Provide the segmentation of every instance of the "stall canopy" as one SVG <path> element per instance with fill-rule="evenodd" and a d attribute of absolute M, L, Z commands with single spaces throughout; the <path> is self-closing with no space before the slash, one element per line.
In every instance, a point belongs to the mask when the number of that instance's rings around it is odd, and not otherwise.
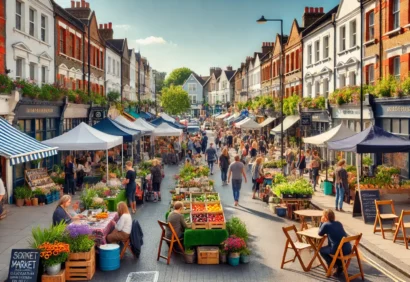
<path fill-rule="evenodd" d="M 152 117 L 150 115 L 145 112 L 141 111 L 139 115 L 140 115 L 141 118 L 145 119 L 149 119 Z"/>
<path fill-rule="evenodd" d="M 250 119 L 245 122 L 240 124 L 240 128 L 242 129 L 257 130 L 261 128 L 260 124 L 259 124 L 253 120 L 251 119 Z"/>
<path fill-rule="evenodd" d="M 156 127 L 152 124 L 149 122 L 148 122 L 141 118 L 137 119 L 133 122 L 133 123 L 137 125 L 139 127 L 143 127 L 150 131 L 152 134 L 152 132 Z"/>
<path fill-rule="evenodd" d="M 329 130 L 328 131 L 318 135 L 306 138 L 303 138 L 304 143 L 309 144 L 311 144 L 319 146 L 326 146 L 326 143 L 329 142 L 341 140 L 352 136 L 356 134 L 357 133 L 353 131 L 347 127 L 342 124 L 340 124 L 340 125 Z"/>
<path fill-rule="evenodd" d="M 115 121 L 120 124 L 131 129 L 141 131 L 141 133 L 147 135 L 151 133 L 153 131 L 148 129 L 142 126 L 138 126 L 135 122 L 129 121 L 128 119 L 121 115 L 119 115 L 119 116 L 115 118 Z"/>
<path fill-rule="evenodd" d="M 297 122 L 299 121 L 300 117 L 299 115 L 292 115 L 286 117 L 283 122 L 283 131 L 285 131 L 288 129 Z M 270 133 L 272 134 L 276 134 L 281 133 L 281 124 L 279 124 L 279 125 L 272 129 Z"/>
<path fill-rule="evenodd" d="M 65 151 L 88 150 L 107 150 L 111 148 L 119 145 L 123 143 L 122 138 L 123 137 L 110 135 L 93 128 L 86 124 L 83 122 L 71 130 L 57 137 L 41 142 L 44 144 L 50 146 L 57 146 L 59 150 Z"/>
<path fill-rule="evenodd" d="M 47 157 L 52 156 L 57 154 L 57 148 L 54 146 L 49 147 L 49 146 L 41 143 L 35 139 L 24 133 L 15 128 L 11 125 L 4 119 L 0 117 L 0 155 L 10 160 L 10 164 L 13 165 Z"/>
<path fill-rule="evenodd" d="M 234 124 L 238 123 L 247 118 L 247 116 L 243 115 L 241 115 L 239 116 L 232 121 L 233 125 Z"/>
<path fill-rule="evenodd" d="M 386 131 L 376 126 L 371 126 L 363 131 L 352 136 L 344 139 L 327 143 L 329 149 L 340 151 L 348 152 L 363 153 L 377 153 L 381 152 L 385 153 L 406 152 L 410 151 L 410 140 L 406 140 L 393 134 Z"/>
<path fill-rule="evenodd" d="M 239 113 L 234 113 L 236 114 L 231 115 L 228 117 L 224 119 L 224 121 L 229 123 L 233 121 L 235 118 L 239 117 Z"/>
<path fill-rule="evenodd" d="M 174 128 L 167 123 L 162 123 L 157 127 L 156 127 L 152 133 L 152 136 L 158 137 L 173 136 L 179 136 L 182 134 L 182 130 Z"/>
<path fill-rule="evenodd" d="M 268 125 L 274 121 L 275 121 L 275 118 L 269 117 L 266 119 L 261 123 L 260 124 L 261 127 L 264 127 Z"/>
<path fill-rule="evenodd" d="M 184 129 L 185 127 L 185 126 L 177 122 L 173 123 L 175 122 L 170 122 L 166 120 L 162 117 L 158 117 L 158 118 L 150 122 L 155 125 L 159 125 L 163 123 L 166 123 L 171 126 L 178 129 Z"/>
<path fill-rule="evenodd" d="M 240 128 L 241 125 L 249 121 L 251 119 L 247 117 L 245 117 L 245 118 L 241 120 L 236 122 L 235 125 L 236 128 Z"/>
<path fill-rule="evenodd" d="M 165 120 L 172 123 L 175 123 L 176 120 L 165 113 L 160 113 L 160 117 L 161 117 Z"/>
<path fill-rule="evenodd" d="M 229 116 L 229 113 L 222 113 L 224 114 L 220 114 L 220 115 L 215 118 L 217 119 L 223 119 Z"/>
<path fill-rule="evenodd" d="M 137 139 L 141 135 L 141 131 L 135 130 L 125 127 L 114 121 L 109 118 L 105 118 L 92 127 L 105 133 L 116 136 L 122 136 L 123 138 L 123 142 L 132 142 Z"/>

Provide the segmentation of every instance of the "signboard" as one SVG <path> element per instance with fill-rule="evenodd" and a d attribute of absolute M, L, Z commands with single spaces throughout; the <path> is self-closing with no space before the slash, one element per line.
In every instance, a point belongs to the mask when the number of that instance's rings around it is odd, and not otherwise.
<path fill-rule="evenodd" d="M 304 126 L 310 126 L 312 121 L 312 117 L 313 116 L 309 115 L 304 114 L 306 115 L 301 115 L 301 125 Z"/>
<path fill-rule="evenodd" d="M 38 281 L 37 279 L 40 260 L 40 251 L 33 249 L 12 249 L 9 270 L 8 278 L 7 282 L 34 282 Z"/>
<path fill-rule="evenodd" d="M 312 122 L 329 122 L 329 116 L 327 112 L 322 112 L 320 113 L 316 113 L 312 114 Z"/>
<path fill-rule="evenodd" d="M 380 191 L 378 190 L 362 190 L 361 192 L 360 190 L 361 200 L 360 199 L 359 195 L 359 191 L 356 191 L 353 209 L 353 217 L 361 215 L 365 223 L 374 223 L 376 217 L 376 213 L 375 200 L 380 200 Z"/>
<path fill-rule="evenodd" d="M 59 118 L 61 115 L 61 108 L 60 106 L 38 105 L 20 105 L 19 107 L 18 105 L 17 115 L 18 119 L 23 119 L 28 118 L 26 119 L 39 118 Z"/>
<path fill-rule="evenodd" d="M 375 103 L 375 113 L 377 117 L 384 117 L 388 118 L 389 117 L 393 118 L 402 117 L 408 118 L 410 115 L 410 105 L 400 104 L 391 105 L 379 104 Z"/>
<path fill-rule="evenodd" d="M 332 108 L 332 118 L 341 119 L 360 119 L 360 108 Z M 366 119 L 373 119 L 373 114 L 372 110 L 368 107 L 367 106 L 363 108 L 363 118 Z"/>

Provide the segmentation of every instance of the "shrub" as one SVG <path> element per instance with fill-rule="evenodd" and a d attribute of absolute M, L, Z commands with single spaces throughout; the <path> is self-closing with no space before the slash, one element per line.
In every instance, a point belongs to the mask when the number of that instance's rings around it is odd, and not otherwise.
<path fill-rule="evenodd" d="M 120 97 L 120 93 L 119 93 L 115 91 L 109 91 L 111 92 L 107 93 L 107 99 L 109 102 L 113 102 L 118 101 L 118 100 Z"/>
<path fill-rule="evenodd" d="M 249 237 L 248 230 L 247 232 L 246 224 L 237 217 L 231 217 L 226 223 L 226 228 L 230 236 L 234 235 L 237 237 L 241 238 L 245 241 L 248 241 Z"/>
<path fill-rule="evenodd" d="M 390 97 L 394 96 L 394 94 L 398 89 L 399 84 L 395 77 L 391 76 L 389 76 L 380 80 L 377 84 L 375 88 L 375 95 L 378 97 Z"/>
<path fill-rule="evenodd" d="M 13 81 L 6 75 L 0 75 L 0 93 L 3 93 L 10 94 L 10 93 L 13 89 Z"/>
<path fill-rule="evenodd" d="M 296 114 L 298 105 L 299 101 L 300 103 L 300 99 L 299 95 L 295 94 L 283 99 L 283 113 L 286 115 L 292 115 Z"/>

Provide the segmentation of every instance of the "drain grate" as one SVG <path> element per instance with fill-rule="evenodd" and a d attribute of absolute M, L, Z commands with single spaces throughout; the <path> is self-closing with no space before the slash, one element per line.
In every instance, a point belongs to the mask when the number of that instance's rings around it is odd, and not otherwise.
<path fill-rule="evenodd" d="M 146 272 L 133 272 L 128 275 L 126 282 L 156 282 L 158 281 L 159 273 L 158 271 L 150 271 Z"/>

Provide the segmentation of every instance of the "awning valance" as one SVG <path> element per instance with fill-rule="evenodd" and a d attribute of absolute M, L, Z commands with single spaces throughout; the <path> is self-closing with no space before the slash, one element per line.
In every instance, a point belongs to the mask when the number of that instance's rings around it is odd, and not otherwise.
<path fill-rule="evenodd" d="M 220 115 L 215 118 L 217 119 L 223 119 L 229 116 L 229 113 L 223 113 L 225 114 L 220 114 Z"/>
<path fill-rule="evenodd" d="M 235 127 L 238 128 L 240 128 L 241 125 L 250 120 L 250 118 L 246 117 L 245 118 L 235 123 Z"/>
<path fill-rule="evenodd" d="M 295 123 L 299 121 L 300 117 L 299 115 L 292 115 L 286 117 L 283 122 L 283 131 L 285 131 L 295 124 Z M 281 124 L 280 124 L 271 130 L 271 134 L 276 134 L 281 133 Z"/>
<path fill-rule="evenodd" d="M 261 123 L 260 124 L 261 127 L 265 127 L 266 126 L 274 121 L 275 121 L 276 118 L 269 117 L 266 119 Z"/>
<path fill-rule="evenodd" d="M 11 125 L 4 119 L 0 117 L 0 156 L 10 159 L 11 165 L 14 165 L 47 157 L 49 157 L 57 154 L 57 147 L 50 147 L 41 143 L 35 139 L 24 133 L 15 128 Z"/>

